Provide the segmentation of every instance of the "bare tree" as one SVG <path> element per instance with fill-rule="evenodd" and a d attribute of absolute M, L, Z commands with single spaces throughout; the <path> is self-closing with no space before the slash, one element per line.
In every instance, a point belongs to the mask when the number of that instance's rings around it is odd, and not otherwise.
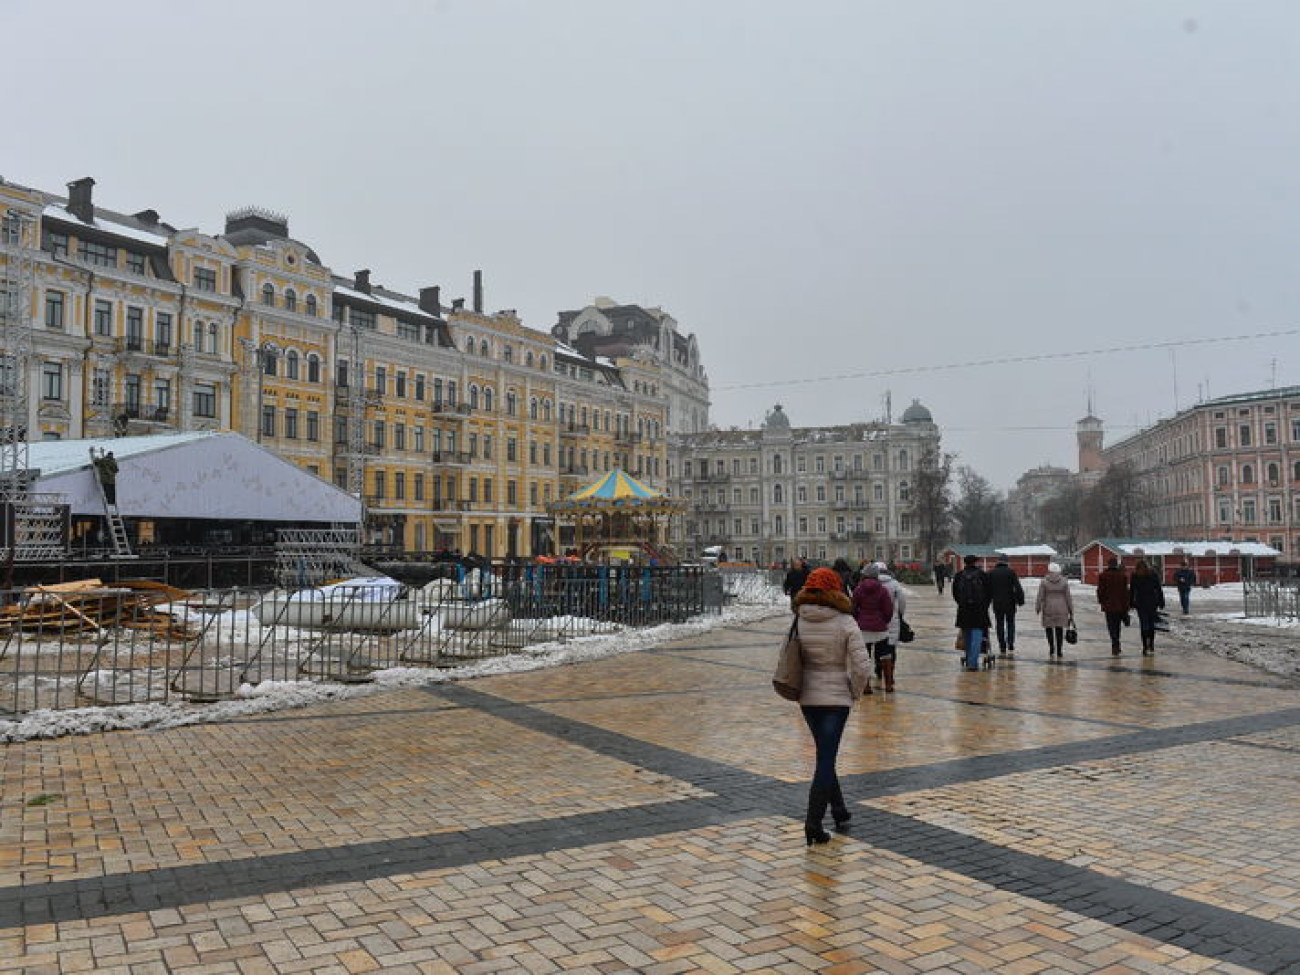
<path fill-rule="evenodd" d="M 920 457 L 913 486 L 913 510 L 917 521 L 919 540 L 928 560 L 932 563 L 941 549 L 946 545 L 951 536 L 952 506 L 949 490 L 952 473 L 953 454 L 940 451 L 937 442 L 925 448 Z"/>
<path fill-rule="evenodd" d="M 993 541 L 1002 520 L 1003 497 L 992 486 L 988 480 L 968 466 L 956 468 L 960 496 L 953 508 L 953 515 L 959 525 L 958 534 L 962 542 L 972 544 L 986 544 Z"/>
<path fill-rule="evenodd" d="M 1084 521 L 1083 514 L 1087 490 L 1078 484 L 1073 482 L 1040 504 L 1038 515 L 1040 524 L 1046 540 L 1060 551 L 1074 552 L 1079 548 Z"/>
<path fill-rule="evenodd" d="M 1084 499 L 1083 508 L 1083 521 L 1095 536 L 1129 537 L 1135 534 L 1145 496 L 1139 478 L 1128 464 L 1117 464 L 1108 468 Z"/>

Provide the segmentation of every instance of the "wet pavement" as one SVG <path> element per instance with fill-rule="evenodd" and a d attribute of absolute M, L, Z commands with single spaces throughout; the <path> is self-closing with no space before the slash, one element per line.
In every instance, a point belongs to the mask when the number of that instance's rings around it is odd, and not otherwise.
<path fill-rule="evenodd" d="M 0 972 L 258 973 L 459 972 L 1300 972 L 1300 684 L 1162 640 L 1155 658 L 1130 649 L 1113 658 L 1099 615 L 1081 611 L 1081 640 L 1056 664 L 1024 611 L 1016 656 L 983 673 L 963 673 L 952 645 L 951 602 L 919 588 L 908 610 L 918 641 L 902 648 L 896 693 L 876 693 L 853 711 L 838 764 L 854 816 L 850 834 L 807 849 L 800 820 L 813 754 L 797 708 L 772 694 L 769 679 L 786 614 L 644 651 L 561 668 L 404 690 L 218 724 L 0 745 Z"/>

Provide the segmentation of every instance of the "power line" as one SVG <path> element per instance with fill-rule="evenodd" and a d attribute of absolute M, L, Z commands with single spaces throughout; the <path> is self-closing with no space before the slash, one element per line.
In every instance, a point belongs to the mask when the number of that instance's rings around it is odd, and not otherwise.
<path fill-rule="evenodd" d="M 798 379 L 775 380 L 764 382 L 726 385 L 713 387 L 712 392 L 781 387 L 921 373 L 1087 357 L 1129 352 L 1169 349 L 1192 346 L 1256 340 L 1300 335 L 1300 327 L 1248 334 L 1154 342 L 1089 350 L 1044 353 L 941 364 L 929 364 Z"/>

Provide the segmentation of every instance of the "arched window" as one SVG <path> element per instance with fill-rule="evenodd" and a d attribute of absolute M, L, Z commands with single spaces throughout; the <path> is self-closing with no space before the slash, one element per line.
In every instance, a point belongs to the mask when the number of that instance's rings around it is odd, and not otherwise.
<path fill-rule="evenodd" d="M 476 345 L 475 340 L 471 335 L 466 342 L 466 351 L 471 354 L 475 351 Z"/>
<path fill-rule="evenodd" d="M 536 397 L 530 398 L 529 411 L 529 418 L 533 420 L 538 420 L 538 402 Z"/>
<path fill-rule="evenodd" d="M 291 288 L 286 288 L 284 295 L 284 307 L 290 311 L 296 311 L 297 303 L 297 296 L 295 291 Z"/>
<path fill-rule="evenodd" d="M 493 390 L 489 387 L 485 387 L 483 392 L 484 398 L 484 407 L 487 412 L 491 412 L 493 408 L 494 396 Z"/>
<path fill-rule="evenodd" d="M 898 469 L 905 471 L 909 469 L 909 456 L 906 450 L 900 450 L 898 454 Z"/>
<path fill-rule="evenodd" d="M 307 360 L 307 380 L 310 382 L 321 382 L 321 359 L 314 353 L 308 355 Z"/>
<path fill-rule="evenodd" d="M 479 405 L 479 387 L 476 385 L 470 385 L 468 392 L 469 397 L 468 404 L 471 409 L 477 409 Z"/>
<path fill-rule="evenodd" d="M 1253 466 L 1249 464 L 1244 464 L 1241 469 L 1241 480 L 1243 484 L 1249 484 L 1254 482 L 1254 475 Z"/>
<path fill-rule="evenodd" d="M 285 359 L 285 372 L 286 378 L 295 380 L 299 378 L 299 372 L 300 364 L 299 355 L 296 350 L 291 349 L 286 352 Z"/>
<path fill-rule="evenodd" d="M 534 356 L 532 352 L 528 350 L 525 357 L 525 363 L 527 367 L 532 367 L 534 363 Z"/>
<path fill-rule="evenodd" d="M 549 399 L 545 399 L 542 404 L 543 410 L 543 420 L 548 421 L 551 419 L 552 407 L 551 401 Z"/>
<path fill-rule="evenodd" d="M 267 283 L 262 286 L 262 303 L 269 306 L 275 306 L 275 292 L 272 284 Z"/>
<path fill-rule="evenodd" d="M 314 294 L 307 294 L 305 301 L 306 315 L 313 317 L 317 317 L 317 300 Z"/>
<path fill-rule="evenodd" d="M 516 393 L 512 390 L 506 392 L 506 411 L 507 415 L 512 416 L 516 415 L 517 405 Z"/>

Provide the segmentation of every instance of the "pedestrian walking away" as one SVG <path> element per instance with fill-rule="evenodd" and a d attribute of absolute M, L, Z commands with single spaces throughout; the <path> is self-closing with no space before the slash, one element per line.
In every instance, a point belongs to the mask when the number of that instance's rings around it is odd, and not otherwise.
<path fill-rule="evenodd" d="M 847 830 L 851 817 L 843 796 L 836 769 L 838 750 L 852 705 L 860 697 L 869 679 L 870 656 L 853 613 L 854 602 L 844 592 L 840 576 L 830 568 L 817 568 L 809 574 L 803 587 L 795 596 L 795 609 L 798 619 L 798 637 L 803 658 L 803 680 L 799 700 L 801 711 L 815 745 L 815 770 L 809 790 L 805 822 L 806 845 L 828 843 L 830 836 L 823 827 L 824 814 L 829 805 L 837 831 Z M 885 592 L 876 579 L 875 586 Z"/>
<path fill-rule="evenodd" d="M 1122 627 L 1127 624 L 1130 607 L 1129 581 L 1117 557 L 1112 557 L 1099 575 L 1096 590 L 1096 597 L 1104 615 L 1111 643 L 1111 653 L 1118 656 L 1122 651 L 1121 642 Z"/>
<path fill-rule="evenodd" d="M 1135 566 L 1130 586 L 1130 597 L 1132 608 L 1137 612 L 1143 655 L 1153 655 L 1155 651 L 1154 643 L 1155 637 L 1157 612 L 1165 607 L 1165 600 L 1161 580 L 1155 571 L 1145 559 L 1139 559 Z"/>
<path fill-rule="evenodd" d="M 884 564 L 878 562 L 874 564 L 877 573 L 877 578 L 890 594 L 893 604 L 893 610 L 885 639 L 877 643 L 873 651 L 876 679 L 882 681 L 885 692 L 893 692 L 895 688 L 895 674 L 898 648 L 903 620 L 907 604 L 906 591 Z"/>
<path fill-rule="evenodd" d="M 783 582 L 783 590 L 791 600 L 791 610 L 795 609 L 795 600 L 798 594 L 802 589 L 810 573 L 806 560 L 799 558 L 793 558 Z"/>
<path fill-rule="evenodd" d="M 981 655 L 990 629 L 989 610 L 991 603 L 990 589 L 987 574 L 978 565 L 978 556 L 968 554 L 964 559 L 964 568 L 954 576 L 951 590 L 954 601 L 957 605 L 956 626 L 961 630 L 964 647 L 963 667 L 968 671 L 980 670 Z"/>
<path fill-rule="evenodd" d="M 947 576 L 947 567 L 942 561 L 936 561 L 933 566 L 932 572 L 938 594 L 943 595 L 945 584 L 945 580 Z"/>
<path fill-rule="evenodd" d="M 1049 659 L 1063 657 L 1064 631 L 1073 619 L 1073 605 L 1068 580 L 1062 575 L 1060 564 L 1050 563 L 1046 574 L 1040 582 L 1035 604 L 1035 611 L 1040 617 L 1049 648 Z"/>
<path fill-rule="evenodd" d="M 864 567 L 861 573 L 863 577 L 854 590 L 852 597 L 853 614 L 863 638 L 864 644 L 871 653 L 874 661 L 881 651 L 880 644 L 888 642 L 890 624 L 893 617 L 893 599 L 889 589 L 881 582 L 877 565 L 873 563 Z M 870 683 L 868 683 L 866 693 L 870 693 Z"/>
<path fill-rule="evenodd" d="M 1190 594 L 1192 589 L 1197 583 L 1196 573 L 1187 560 L 1183 560 L 1180 566 L 1174 573 L 1173 580 L 1177 588 L 1182 614 L 1187 615 L 1190 610 Z"/>
<path fill-rule="evenodd" d="M 1010 567 L 1005 556 L 999 555 L 994 568 L 988 572 L 991 601 L 999 650 L 1001 655 L 1015 655 L 1016 617 L 1017 609 L 1024 605 L 1025 600 L 1023 588 L 1017 573 Z"/>

